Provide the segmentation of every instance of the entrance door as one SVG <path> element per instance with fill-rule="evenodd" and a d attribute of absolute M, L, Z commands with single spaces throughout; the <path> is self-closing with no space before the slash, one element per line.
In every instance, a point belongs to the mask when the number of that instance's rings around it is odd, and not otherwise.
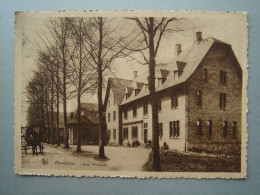
<path fill-rule="evenodd" d="M 147 129 L 144 129 L 144 143 L 147 143 Z"/>

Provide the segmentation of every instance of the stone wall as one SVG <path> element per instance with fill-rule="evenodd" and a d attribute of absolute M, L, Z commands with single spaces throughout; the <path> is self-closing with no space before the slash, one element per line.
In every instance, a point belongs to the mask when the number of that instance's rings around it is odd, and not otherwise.
<path fill-rule="evenodd" d="M 194 148 L 204 150 L 210 150 L 214 151 L 218 150 L 222 151 L 229 150 L 228 148 L 236 147 L 241 141 L 241 121 L 242 99 L 242 92 L 241 69 L 239 65 L 237 64 L 230 46 L 218 43 L 215 43 L 201 63 L 195 71 L 195 73 L 189 78 L 188 83 L 188 149 L 190 150 Z M 220 108 L 220 100 L 219 93 L 226 93 L 226 109 Z M 220 84 L 220 70 L 226 71 L 226 84 Z M 197 94 L 198 90 L 202 90 L 202 105 L 200 108 L 197 104 Z M 197 135 L 197 121 L 202 120 L 202 132 L 201 136 Z M 212 136 L 209 136 L 209 130 L 207 122 L 208 120 L 212 120 L 213 127 L 212 130 Z M 227 121 L 227 133 L 226 137 L 223 136 L 223 121 Z M 232 123 L 236 120 L 236 136 L 232 137 Z M 207 82 L 203 82 L 203 69 L 207 68 Z"/>

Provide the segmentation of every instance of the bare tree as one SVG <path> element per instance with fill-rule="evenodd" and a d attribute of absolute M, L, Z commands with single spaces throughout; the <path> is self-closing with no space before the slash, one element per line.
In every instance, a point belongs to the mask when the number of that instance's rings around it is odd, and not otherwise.
<path fill-rule="evenodd" d="M 177 18 L 155 18 L 151 17 L 147 18 L 139 18 L 136 17 L 132 18 L 126 18 L 134 21 L 137 25 L 140 31 L 139 33 L 142 38 L 138 40 L 139 43 L 131 47 L 127 46 L 130 51 L 137 52 L 144 58 L 144 62 L 137 61 L 142 64 L 146 64 L 149 65 L 149 87 L 152 109 L 152 145 L 153 143 L 152 150 L 152 165 L 153 171 L 160 171 L 161 169 L 160 163 L 159 142 L 159 137 L 158 114 L 158 99 L 155 93 L 155 75 L 156 57 L 158 52 L 162 37 L 164 36 L 166 32 L 171 32 L 175 30 L 167 28 L 171 22 L 178 20 Z M 148 50 L 149 57 L 146 56 L 145 53 Z"/>
<path fill-rule="evenodd" d="M 112 28 L 109 24 L 111 24 L 111 19 L 100 17 L 96 18 L 89 18 L 89 25 L 84 25 L 84 34 L 85 40 L 83 45 L 87 52 L 88 52 L 90 64 L 97 70 L 97 74 L 98 84 L 97 88 L 98 106 L 99 130 L 99 155 L 101 158 L 105 158 L 105 154 L 104 147 L 106 127 L 105 122 L 106 124 L 105 118 L 103 112 L 105 111 L 102 96 L 104 74 L 108 71 L 112 72 L 111 68 L 111 64 L 117 59 L 125 56 L 124 52 L 125 48 L 121 44 L 128 38 L 123 36 L 119 37 L 115 37 L 116 33 L 116 28 Z"/>
<path fill-rule="evenodd" d="M 57 66 L 56 75 L 57 82 L 56 83 L 56 87 L 60 92 L 61 96 L 63 102 L 64 124 L 64 148 L 69 148 L 68 140 L 67 117 L 67 100 L 72 97 L 72 92 L 68 89 L 70 89 L 71 85 L 68 73 L 68 71 L 70 64 L 74 51 L 70 51 L 70 23 L 70 18 L 56 18 L 54 19 L 50 19 L 48 28 L 50 36 L 50 38 L 46 37 L 42 38 L 45 47 L 48 52 L 52 57 L 54 61 Z M 62 78 L 59 78 L 59 71 L 61 72 Z M 58 108 L 57 109 L 57 113 L 59 112 L 59 104 L 57 103 Z M 56 48 L 55 52 L 52 51 L 53 48 Z M 59 83 L 62 86 L 59 90 Z M 57 102 L 59 101 L 59 97 L 57 97 Z M 59 116 L 57 115 L 57 121 Z M 59 132 L 59 127 L 57 127 L 57 128 Z M 59 139 L 59 134 L 57 138 Z M 58 142 L 59 145 L 59 140 Z"/>
<path fill-rule="evenodd" d="M 71 57 L 72 60 L 69 73 L 71 82 L 76 89 L 75 91 L 77 95 L 77 148 L 76 152 L 81 152 L 81 98 L 83 94 L 87 92 L 89 93 L 93 93 L 97 83 L 96 70 L 93 66 L 90 65 L 89 55 L 83 45 L 86 38 L 83 33 L 83 29 L 87 27 L 88 23 L 85 19 L 81 18 L 74 18 L 70 20 L 71 24 L 71 38 L 72 46 L 74 49 L 74 53 Z"/>
<path fill-rule="evenodd" d="M 42 74 L 37 71 L 35 71 L 33 76 L 32 78 L 28 83 L 26 87 L 27 101 L 29 105 L 28 109 L 27 110 L 27 115 L 28 125 L 31 126 L 36 127 L 40 127 L 40 133 L 39 131 L 41 138 L 42 138 L 46 139 L 45 122 L 45 101 L 44 103 L 45 96 L 44 89 L 45 85 Z"/>

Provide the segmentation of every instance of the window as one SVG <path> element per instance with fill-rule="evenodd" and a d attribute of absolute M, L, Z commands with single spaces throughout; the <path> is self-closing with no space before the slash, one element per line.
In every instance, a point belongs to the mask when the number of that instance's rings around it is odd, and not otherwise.
<path fill-rule="evenodd" d="M 144 128 L 147 129 L 147 125 L 148 127 L 147 123 L 144 123 Z"/>
<path fill-rule="evenodd" d="M 226 84 L 226 72 L 222 70 L 220 70 L 220 83 L 222 84 Z"/>
<path fill-rule="evenodd" d="M 199 90 L 197 92 L 197 106 L 201 107 L 202 105 L 202 92 L 203 91 Z"/>
<path fill-rule="evenodd" d="M 225 109 L 226 107 L 226 93 L 220 93 L 220 98 L 219 96 L 220 100 L 220 107 L 221 109 Z"/>
<path fill-rule="evenodd" d="M 135 89 L 135 96 L 137 96 L 140 91 L 140 89 Z"/>
<path fill-rule="evenodd" d="M 166 80 L 166 78 L 162 78 L 162 85 Z"/>
<path fill-rule="evenodd" d="M 173 108 L 177 108 L 178 106 L 178 97 L 175 93 L 171 98 L 171 107 Z"/>
<path fill-rule="evenodd" d="M 205 84 L 208 80 L 208 73 L 206 68 L 204 68 L 203 71 L 203 81 Z"/>
<path fill-rule="evenodd" d="M 175 137 L 179 137 L 179 121 L 175 121 L 174 128 L 174 133 Z"/>
<path fill-rule="evenodd" d="M 107 130 L 107 134 L 109 141 L 111 138 L 111 133 L 109 129 Z"/>
<path fill-rule="evenodd" d="M 108 100 L 108 107 L 110 107 L 110 100 Z"/>
<path fill-rule="evenodd" d="M 113 139 L 116 139 L 116 129 L 113 129 Z"/>
<path fill-rule="evenodd" d="M 148 104 L 146 103 L 144 103 L 143 108 L 143 114 L 146 115 L 148 114 Z"/>
<path fill-rule="evenodd" d="M 163 123 L 159 123 L 159 136 L 160 138 L 163 137 Z"/>
<path fill-rule="evenodd" d="M 126 120 L 128 117 L 127 113 L 129 112 L 126 110 L 124 112 L 124 119 Z"/>
<path fill-rule="evenodd" d="M 134 126 L 133 128 L 132 126 L 132 138 L 138 138 L 138 126 Z"/>
<path fill-rule="evenodd" d="M 110 122 L 110 113 L 108 113 L 108 122 Z"/>
<path fill-rule="evenodd" d="M 232 133 L 232 138 L 236 138 L 237 124 L 237 122 L 235 121 L 233 122 Z"/>
<path fill-rule="evenodd" d="M 160 78 L 158 78 L 158 86 L 161 86 L 162 82 L 162 79 Z"/>
<path fill-rule="evenodd" d="M 208 136 L 211 137 L 212 137 L 212 120 L 209 120 L 208 123 Z"/>
<path fill-rule="evenodd" d="M 149 84 L 145 84 L 145 91 L 148 91 L 149 90 L 148 85 Z"/>
<path fill-rule="evenodd" d="M 133 116 L 134 118 L 137 117 L 137 108 L 135 106 L 133 109 Z"/>
<path fill-rule="evenodd" d="M 123 137 L 124 139 L 128 139 L 128 127 L 125 127 L 123 130 L 123 134 L 124 132 Z"/>
<path fill-rule="evenodd" d="M 143 125 L 144 129 L 143 133 L 144 137 L 144 143 L 147 143 L 148 139 L 147 141 L 148 137 L 148 132 L 147 127 L 148 127 L 147 123 L 144 123 Z"/>
<path fill-rule="evenodd" d="M 161 100 L 158 100 L 158 111 L 160 112 L 162 108 L 161 105 Z"/>
<path fill-rule="evenodd" d="M 126 93 L 125 96 L 126 94 L 126 100 L 130 97 L 130 93 Z"/>
<path fill-rule="evenodd" d="M 174 71 L 174 80 L 177 80 L 179 75 L 178 71 Z"/>
<path fill-rule="evenodd" d="M 170 137 L 179 137 L 180 133 L 180 131 L 179 120 L 177 121 L 171 121 L 170 124 Z"/>
<path fill-rule="evenodd" d="M 113 111 L 113 121 L 116 121 L 116 111 Z"/>
<path fill-rule="evenodd" d="M 197 136 L 202 136 L 202 122 L 203 121 L 199 120 L 197 122 Z"/>
<path fill-rule="evenodd" d="M 227 121 L 224 121 L 223 124 L 223 137 L 227 137 L 227 133 L 228 127 Z"/>

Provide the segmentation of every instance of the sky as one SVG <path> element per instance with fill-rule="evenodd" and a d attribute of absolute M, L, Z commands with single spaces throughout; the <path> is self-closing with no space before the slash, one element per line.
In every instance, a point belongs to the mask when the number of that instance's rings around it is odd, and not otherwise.
<path fill-rule="evenodd" d="M 181 44 L 183 52 L 193 46 L 195 38 L 195 33 L 201 30 L 203 38 L 212 37 L 227 43 L 231 44 L 235 54 L 243 70 L 248 67 L 246 58 L 247 52 L 247 41 L 246 18 L 243 14 L 236 14 L 231 12 L 227 13 L 215 12 L 182 12 L 178 11 L 170 13 L 170 17 L 182 18 L 176 22 L 173 22 L 170 27 L 174 29 L 184 30 L 178 32 L 168 33 L 162 39 L 156 60 L 157 63 L 167 63 L 173 61 L 176 56 L 175 44 Z M 22 46 L 22 62 L 21 77 L 22 75 L 21 91 L 25 92 L 25 88 L 28 82 L 33 76 L 33 70 L 37 69 L 35 62 L 39 50 L 38 49 L 37 43 L 41 45 L 40 36 L 48 36 L 48 31 L 47 27 L 49 17 L 57 17 L 56 13 L 52 14 L 49 12 L 36 12 L 32 13 L 28 12 L 22 15 L 17 22 L 22 23 L 21 36 L 24 43 Z M 148 71 L 148 66 L 138 64 L 138 62 L 125 59 L 120 59 L 113 62 L 114 75 L 110 73 L 106 78 L 116 76 L 120 78 L 131 79 L 133 78 L 133 71 L 137 70 L 139 76 Z M 111 22 L 111 27 L 117 27 L 117 34 L 133 34 L 137 32 L 138 28 L 135 22 L 130 20 L 126 20 L 123 16 L 126 16 L 125 13 L 121 14 L 114 13 L 113 17 L 116 17 Z M 63 12 L 61 16 L 81 16 L 85 17 L 90 16 L 96 16 L 101 13 L 81 13 L 81 15 Z M 84 95 L 81 102 L 88 102 L 97 103 L 97 95 L 92 96 Z M 68 111 L 70 112 L 75 110 L 76 106 L 76 100 L 74 98 L 68 102 Z M 22 104 L 23 120 L 22 124 L 26 124 L 26 115 L 25 113 L 27 106 Z M 143 16 L 143 14 L 134 14 L 135 16 Z M 25 97 L 24 92 L 22 96 L 23 100 Z M 163 13 L 167 16 L 168 13 Z M 131 12 L 129 16 L 133 15 Z"/>

